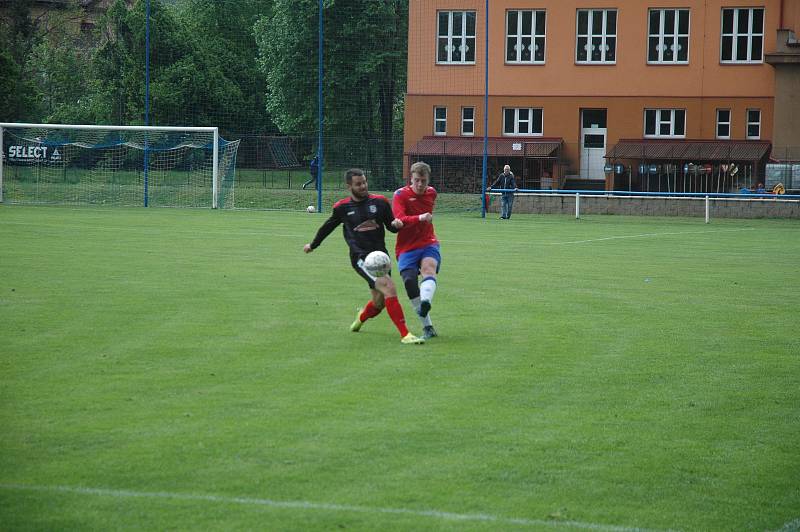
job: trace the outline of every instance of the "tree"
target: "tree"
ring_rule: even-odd
[[[92,118],[95,123],[108,123],[121,125],[140,124],[144,123],[144,21],[143,4],[139,3],[140,13],[136,13],[136,7],[130,11],[123,0],[116,0],[110,7],[100,22],[100,42],[94,53],[92,61],[93,83],[93,91],[90,97],[93,103],[91,107],[96,115]]]
[[[405,84],[408,0],[326,0],[324,7],[324,73],[323,89],[325,94],[324,125],[326,135],[357,138],[356,144],[364,145],[364,139],[376,140],[383,147],[376,164],[383,172],[391,172],[393,161],[397,160],[395,138],[402,133],[402,101]],[[309,134],[317,130],[317,83],[318,3],[314,0],[275,0],[271,14],[258,20],[255,29],[259,50],[259,63],[268,82],[267,107],[281,131]]]
[[[267,81],[266,106],[277,126],[283,133],[310,133],[316,129],[316,77],[317,60],[316,39],[317,29],[315,0],[275,0],[271,13],[262,17],[256,22],[254,30],[259,52],[258,61]]]
[[[87,98],[91,92],[91,49],[85,46],[85,37],[77,26],[67,25],[60,31],[52,32],[38,44],[34,46],[28,58],[28,63],[33,74],[40,97],[41,121],[47,123],[84,123],[93,121],[94,115],[85,108],[91,100]]]
[[[12,50],[14,46],[9,36],[0,34],[0,121],[38,121],[39,117],[37,91],[36,87],[32,80],[26,79],[23,75],[24,66],[17,63]]]
[[[198,126],[219,126],[224,134],[260,131],[271,126],[263,101],[264,83],[255,63],[255,42],[251,29],[257,14],[255,2],[250,0],[240,2],[204,0],[187,0],[170,5],[153,0],[150,7],[150,124]],[[143,114],[145,73],[145,1],[138,0],[130,10],[119,0],[109,12],[107,37],[96,58],[100,76],[118,94],[127,101],[116,107],[127,110],[124,119],[132,119]]]
[[[270,120],[265,103],[266,82],[256,63],[257,48],[253,28],[257,18],[270,8],[270,4],[256,0],[185,0],[176,4],[178,16],[195,42],[197,49],[202,54],[202,62],[217,74],[221,82],[218,86],[211,87],[213,106],[209,111],[217,125],[231,132],[244,133],[262,133],[273,131],[275,127]]]
[[[74,36],[83,12],[77,2],[70,1],[49,5],[41,5],[33,0],[15,0],[0,18],[0,118],[6,121],[23,121],[40,122],[44,120],[52,102],[47,91],[52,85],[46,71],[41,69],[40,56],[47,49],[54,49],[54,44],[70,40],[70,36]]]

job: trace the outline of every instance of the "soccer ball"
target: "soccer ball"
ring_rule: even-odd
[[[381,251],[373,251],[367,255],[364,261],[364,267],[370,274],[376,277],[380,277],[386,275],[391,268],[391,259],[387,254]]]
[[[316,208],[312,205],[309,205],[306,210],[307,210],[308,213],[312,213],[316,212]]]

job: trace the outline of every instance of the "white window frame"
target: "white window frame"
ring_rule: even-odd
[[[546,59],[545,55],[546,51],[546,27],[547,21],[545,9],[528,9],[526,10],[507,10],[506,15],[505,63],[510,64],[544,64]],[[524,13],[531,13],[531,32],[523,35],[522,28],[522,22]],[[517,17],[517,31],[514,35],[510,33],[509,22],[509,18],[513,12]],[[523,43],[523,39],[529,39],[530,43],[528,46],[530,53],[530,59],[526,60],[521,59],[524,47]],[[515,59],[509,60],[509,41],[515,39],[514,48]],[[536,28],[539,17],[544,18],[544,26],[543,33],[537,33]],[[536,60],[536,52],[539,45],[541,41],[542,51],[542,59]]]
[[[437,11],[436,28],[437,37],[436,58],[436,64],[475,64],[475,60],[477,21],[477,12],[472,10],[444,10]],[[442,14],[447,14],[448,18],[448,26],[447,35],[443,35],[439,33],[439,22]],[[460,35],[454,35],[453,21],[455,13],[461,13],[461,22]],[[472,14],[475,20],[472,35],[467,34],[467,14]],[[456,46],[463,47],[462,59],[458,60],[453,60],[453,53]],[[445,47],[447,58],[442,60],[439,56],[440,44],[443,40],[446,41]],[[473,58],[467,61],[467,54],[470,50]],[[471,50],[468,44],[471,42]]]
[[[644,138],[685,138],[687,125],[686,120],[686,109],[681,109],[646,108],[644,111]],[[648,112],[655,112],[655,133],[647,133],[647,116]],[[676,119],[676,115],[679,111],[683,113],[683,133],[675,133]],[[669,133],[665,134],[660,133],[662,125],[669,124]]]
[[[502,108],[503,116],[503,136],[542,136],[544,127],[543,108],[539,107],[533,107],[529,108]],[[506,114],[509,110],[514,110],[514,118],[513,131],[507,131]],[[533,112],[537,110],[540,117],[539,129],[538,133],[534,131],[534,115],[538,113]],[[528,116],[527,120],[520,120],[520,110],[528,110]],[[527,124],[526,130],[521,130],[520,125]]]
[[[652,65],[665,64],[689,64],[689,59],[690,25],[691,19],[690,14],[690,10],[686,8],[667,9],[661,8],[653,8],[648,10],[648,38],[647,63]],[[668,34],[665,31],[666,12],[673,12],[674,20],[674,27],[672,32]],[[650,26],[651,16],[653,12],[659,12],[659,24],[658,33],[652,33]],[[674,48],[672,60],[664,60],[664,53],[667,47],[664,40],[672,40]],[[650,58],[651,46],[651,41],[655,38],[659,40],[656,46],[658,51],[658,58],[654,60]],[[686,46],[686,59],[682,60],[678,59],[682,40],[685,40]],[[684,13],[686,17],[686,33],[680,33],[680,17]]]
[[[758,64],[763,63],[764,57],[764,40],[765,10],[763,7],[746,8],[724,7],[721,10],[720,29],[721,36],[720,45],[720,64]],[[748,11],[748,30],[744,33],[739,33],[738,26],[740,13]],[[739,43],[740,38],[746,38],[747,51],[747,55],[746,59],[737,59]],[[733,19],[731,32],[724,32],[724,18],[727,11],[733,11]],[[754,38],[759,38],[761,42],[761,48],[760,57],[754,59],[752,49]],[[725,50],[724,43],[726,38],[731,38],[731,55],[730,59],[725,59],[723,55]],[[755,11],[761,11],[761,29],[752,28],[754,19],[753,15]]]
[[[466,106],[461,108],[461,136],[475,136],[475,107],[470,106]],[[471,131],[466,131],[464,125],[471,122]],[[465,114],[467,110],[471,110],[472,114],[472,118],[467,118]]]
[[[761,110],[757,108],[748,108],[746,112],[746,127],[745,132],[747,140],[760,140],[761,136]],[[758,127],[758,135],[750,135],[750,127],[754,126]],[[754,112],[758,114],[758,121],[750,121],[750,113]]]
[[[441,136],[446,136],[447,132],[447,107],[443,106],[435,106],[433,115],[434,119],[434,125],[433,129],[434,135]],[[443,125],[443,131],[439,131],[438,127],[439,123]],[[442,117],[439,116],[439,111],[443,111],[444,116]]]
[[[575,59],[576,64],[587,65],[616,64],[617,52],[617,42],[618,13],[617,9],[578,9],[576,13],[576,36]],[[586,38],[587,42],[586,46],[591,46],[594,38],[601,38],[601,60],[592,60],[592,56],[591,49],[586,49],[586,60],[579,59],[579,44],[581,38]],[[601,34],[596,34],[592,33],[593,19],[596,13],[602,13],[602,23]],[[581,12],[587,13],[587,33],[581,35],[579,21]],[[615,30],[613,34],[609,33],[607,28],[608,22],[608,14],[613,12],[615,16]],[[609,51],[608,39],[614,39],[614,60],[607,60],[606,55]]]
[[[715,138],[720,139],[731,139],[731,109],[727,108],[718,108],[716,111],[716,119]],[[722,125],[726,126],[728,131],[727,137],[719,134],[719,129]],[[727,115],[727,120],[722,120],[720,115],[722,112],[726,112],[728,116]]]

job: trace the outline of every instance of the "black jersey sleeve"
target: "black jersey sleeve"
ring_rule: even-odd
[[[339,215],[337,208],[335,207],[329,217],[318,230],[311,244],[311,249],[316,249],[322,242],[332,232],[342,223],[341,217]]]
[[[394,217],[391,206],[388,200],[384,196],[382,204],[383,203],[381,211],[381,217],[380,221],[385,227],[389,232],[396,233],[400,230],[392,226],[392,222],[394,219]]]

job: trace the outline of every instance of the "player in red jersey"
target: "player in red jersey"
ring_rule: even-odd
[[[403,310],[397,298],[396,288],[389,274],[377,278],[369,273],[364,266],[364,258],[372,251],[386,252],[384,228],[394,233],[403,225],[393,218],[389,202],[384,196],[369,194],[366,179],[363,170],[353,168],[347,171],[345,175],[346,185],[351,197],[338,201],[333,207],[331,215],[318,230],[313,241],[304,246],[304,253],[311,253],[338,225],[343,224],[343,233],[350,250],[351,265],[355,270],[369,285],[371,292],[371,299],[363,309],[359,309],[355,320],[351,326],[351,331],[358,332],[365,321],[379,314],[385,306],[388,314],[400,333],[402,344],[419,344],[425,341],[409,332],[406,325]]]
[[[396,242],[396,255],[400,272],[407,294],[422,322],[423,328],[423,338],[427,339],[437,336],[430,317],[432,301],[437,285],[437,277],[441,261],[440,248],[432,223],[437,191],[429,185],[431,170],[429,165],[423,162],[416,162],[411,167],[411,176],[409,185],[397,190],[394,195],[393,208],[394,217],[402,223]],[[418,275],[422,275],[422,282],[418,284]]]

